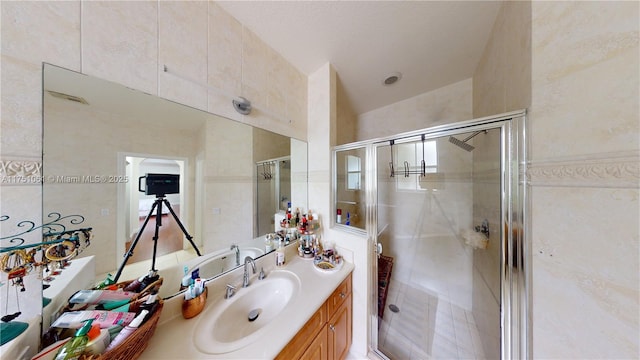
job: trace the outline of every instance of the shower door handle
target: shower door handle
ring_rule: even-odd
[[[381,243],[376,243],[376,253],[377,255],[381,255],[383,252],[383,247]]]

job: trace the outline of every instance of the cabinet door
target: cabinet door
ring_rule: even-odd
[[[309,346],[301,356],[300,359],[303,360],[327,360],[329,355],[328,342],[328,327],[326,324],[322,329],[317,335]]]
[[[284,360],[299,359],[303,351],[307,348],[317,332],[322,332],[321,329],[326,328],[327,314],[325,302],[318,310],[307,322],[297,334],[285,347],[277,356],[275,360]],[[325,330],[325,338],[327,336]]]
[[[352,287],[351,274],[349,274],[347,278],[337,287],[327,300],[328,308],[328,313],[331,317],[335,312],[343,303],[347,297],[352,292],[351,287]]]
[[[346,358],[351,344],[352,338],[352,298],[350,294],[333,315],[327,324],[329,341],[329,359],[334,360],[342,360]]]

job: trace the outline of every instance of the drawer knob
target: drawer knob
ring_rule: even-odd
[[[346,294],[342,292],[338,295],[343,299],[346,297]]]
[[[333,325],[329,325],[329,329],[333,332],[335,332],[335,326]]]

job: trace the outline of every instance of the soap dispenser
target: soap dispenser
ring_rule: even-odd
[[[92,323],[94,319],[88,319],[82,327],[76,331],[74,337],[70,340],[60,349],[56,355],[55,360],[76,360],[81,356],[85,349],[86,345],[89,341],[88,333],[92,327]]]

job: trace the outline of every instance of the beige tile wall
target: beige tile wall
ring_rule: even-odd
[[[372,139],[379,137],[390,136],[400,133],[459,121],[469,120],[473,118],[472,111],[472,79],[468,79],[404,100],[369,112],[357,115],[355,134],[355,141]]]
[[[532,100],[529,119],[532,220],[533,290],[533,334],[534,356],[541,358],[638,358],[640,354],[638,338],[640,332],[639,223],[640,142],[639,83],[640,68],[638,39],[640,4],[636,2],[532,2]]]

